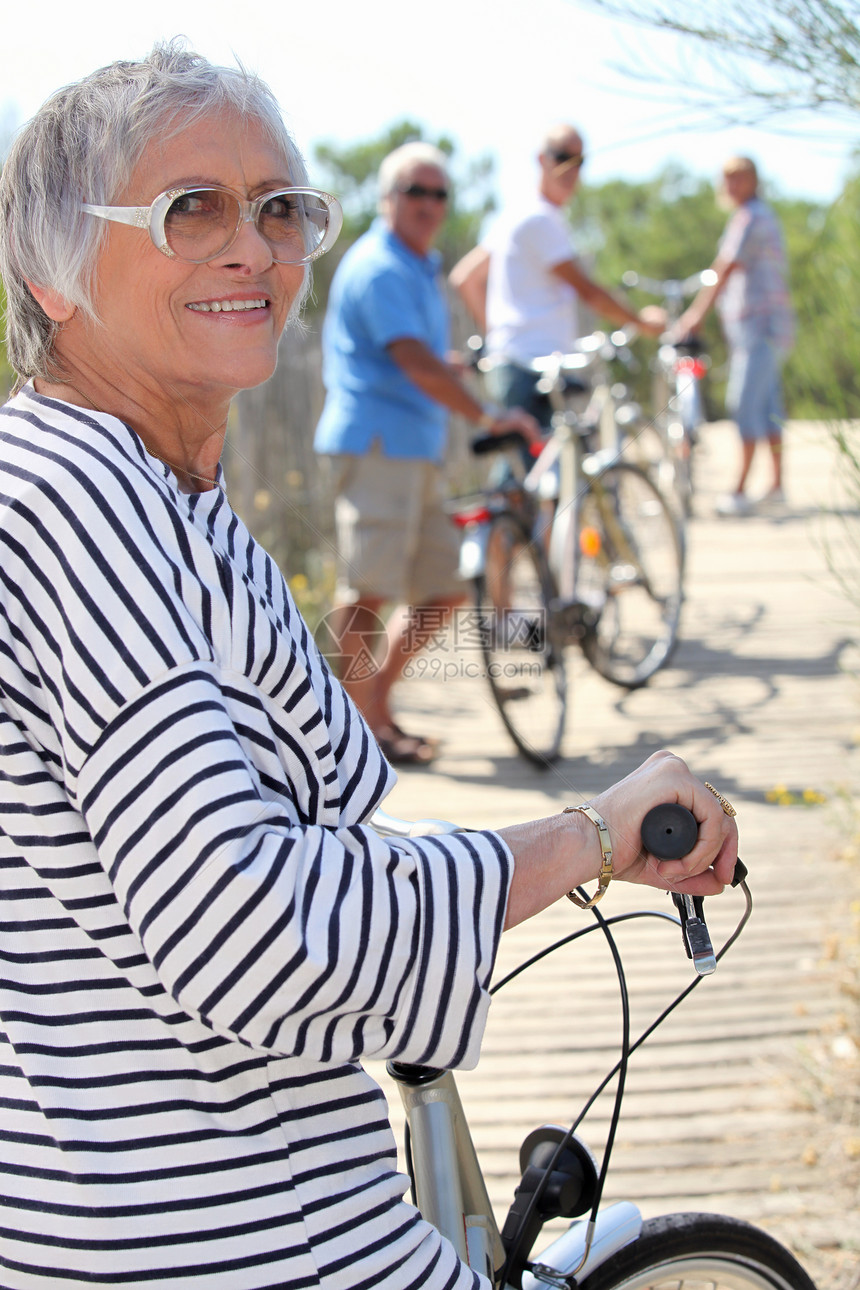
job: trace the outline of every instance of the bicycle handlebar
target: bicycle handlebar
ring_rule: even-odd
[[[716,280],[716,275],[713,270],[707,269],[683,279],[674,279],[658,280],[642,275],[635,271],[627,271],[622,276],[622,284],[628,288],[638,287],[651,294],[663,297],[668,302],[678,302],[696,293],[702,286],[713,285]]]
[[[643,847],[659,859],[669,860],[682,858],[694,848],[698,834],[698,824],[692,812],[687,808],[677,803],[663,803],[649,810],[643,819],[640,831]],[[742,861],[738,857],[731,884],[733,888],[746,879],[748,872]]]

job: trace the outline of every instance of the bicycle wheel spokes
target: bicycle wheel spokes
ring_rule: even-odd
[[[580,643],[589,662],[606,678],[629,689],[642,685],[667,661],[676,642],[682,601],[682,553],[677,525],[665,501],[651,480],[635,467],[619,463],[591,482],[581,507],[580,548],[576,598],[584,607],[584,631]]]
[[[488,541],[485,573],[474,582],[484,665],[491,692],[505,725],[520,753],[536,764],[543,767],[559,755],[566,710],[566,677],[562,642],[552,610],[552,585],[544,553],[513,514],[504,513],[493,518]]]

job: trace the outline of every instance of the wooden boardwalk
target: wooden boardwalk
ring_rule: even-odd
[[[565,758],[548,772],[537,772],[516,756],[479,681],[405,682],[399,698],[405,727],[444,738],[443,753],[431,769],[403,772],[387,806],[404,817],[438,816],[481,827],[549,814],[620,777],[658,747],[671,747],[735,802],[754,903],[753,919],[729,957],[633,1059],[606,1196],[634,1199],[648,1215],[675,1209],[713,1209],[753,1220],[792,1246],[823,1290],[855,1290],[860,1284],[860,1070],[858,1000],[846,992],[846,958],[857,951],[860,874],[839,852],[849,836],[850,804],[860,801],[858,611],[839,589],[839,574],[858,578],[860,523],[840,489],[839,466],[823,428],[793,423],[787,431],[787,508],[779,513],[723,521],[713,515],[713,494],[725,488],[737,457],[734,430],[722,422],[706,429],[699,465],[700,496],[689,532],[688,584],[681,643],[671,665],[645,689],[627,695],[576,661]],[[480,1067],[459,1082],[492,1195],[503,1214],[512,1194],[518,1144],[540,1122],[569,1123],[616,1058],[620,1023],[613,966],[597,935],[546,960],[508,988],[493,1004]],[[621,942],[631,987],[635,1033],[690,979],[678,932],[667,924],[636,922],[621,930]],[[566,902],[503,938],[500,971],[587,919]],[[743,906],[737,893],[709,902],[714,938],[728,934]],[[616,884],[602,907],[609,912],[668,901]],[[611,1109],[604,1098],[588,1116],[581,1132],[599,1157]],[[766,795],[781,784],[796,802],[807,789],[827,798],[822,805],[775,805]]]

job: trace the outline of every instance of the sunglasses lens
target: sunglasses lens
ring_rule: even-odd
[[[204,263],[213,259],[230,246],[242,222],[243,212],[238,198],[227,190],[213,188],[186,191],[173,200],[165,215],[164,232],[167,245],[178,258],[195,263]],[[301,263],[313,257],[325,237],[330,218],[328,206],[320,197],[309,193],[278,191],[267,195],[257,215],[257,230],[270,245],[275,261],[281,263]]]
[[[447,189],[441,188],[432,188],[419,184],[412,184],[400,190],[405,196],[417,199],[426,198],[441,202],[447,201],[449,195]]]

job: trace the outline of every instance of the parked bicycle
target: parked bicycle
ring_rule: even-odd
[[[679,1004],[712,973],[742,932],[753,908],[744,866],[739,860],[734,880],[746,899],[736,927],[717,953],[712,949],[701,899],[673,895],[677,917],[664,910],[638,910],[605,917],[593,907],[594,922],[540,951],[493,986],[493,994],[539,960],[597,930],[603,933],[614,961],[622,1007],[621,1056],[591,1096],[569,1130],[546,1124],[527,1134],[520,1151],[520,1181],[505,1221],[497,1224],[452,1073],[389,1062],[387,1068],[398,1087],[406,1114],[406,1165],[413,1183],[413,1199],[425,1218],[452,1242],[462,1260],[499,1290],[539,1290],[543,1287],[585,1290],[815,1290],[814,1284],[794,1257],[771,1236],[745,1221],[713,1213],[675,1213],[644,1221],[635,1203],[622,1201],[600,1208],[622,1106],[629,1059]],[[624,968],[612,928],[642,917],[678,924],[696,973],[688,984],[637,1038],[632,1040]],[[643,823],[643,843],[662,858],[677,858],[693,847],[697,822],[686,809],[669,803],[650,812]],[[613,1114],[600,1169],[576,1131],[584,1116],[614,1079],[616,1083]],[[410,824],[377,811],[372,822],[382,832],[399,837],[459,831],[458,826],[434,819]],[[531,1253],[544,1224],[561,1217],[573,1219],[569,1227],[537,1255]]]
[[[694,335],[678,340],[662,343],[654,360],[652,390],[652,407],[653,423],[662,441],[663,451],[656,465],[658,481],[663,488],[675,490],[682,513],[687,517],[691,516],[694,491],[694,455],[705,416],[701,385],[710,365],[710,360],[700,340]],[[680,317],[686,300],[714,277],[710,269],[683,279],[655,280],[632,271],[623,274],[623,283],[628,289],[636,287],[660,298],[667,313],[668,333]]]
[[[492,696],[518,751],[541,767],[559,755],[567,711],[567,648],[578,645],[591,665],[607,679],[627,689],[644,685],[668,660],[677,639],[682,600],[683,549],[678,526],[669,506],[645,470],[620,458],[618,445],[600,447],[602,416],[597,414],[588,373],[595,354],[589,349],[538,359],[532,364],[539,389],[553,408],[550,434],[528,472],[523,467],[524,442],[519,435],[481,436],[472,443],[474,453],[506,453],[509,467],[487,491],[452,503],[452,517],[463,530],[459,572],[472,584],[476,626]]]

